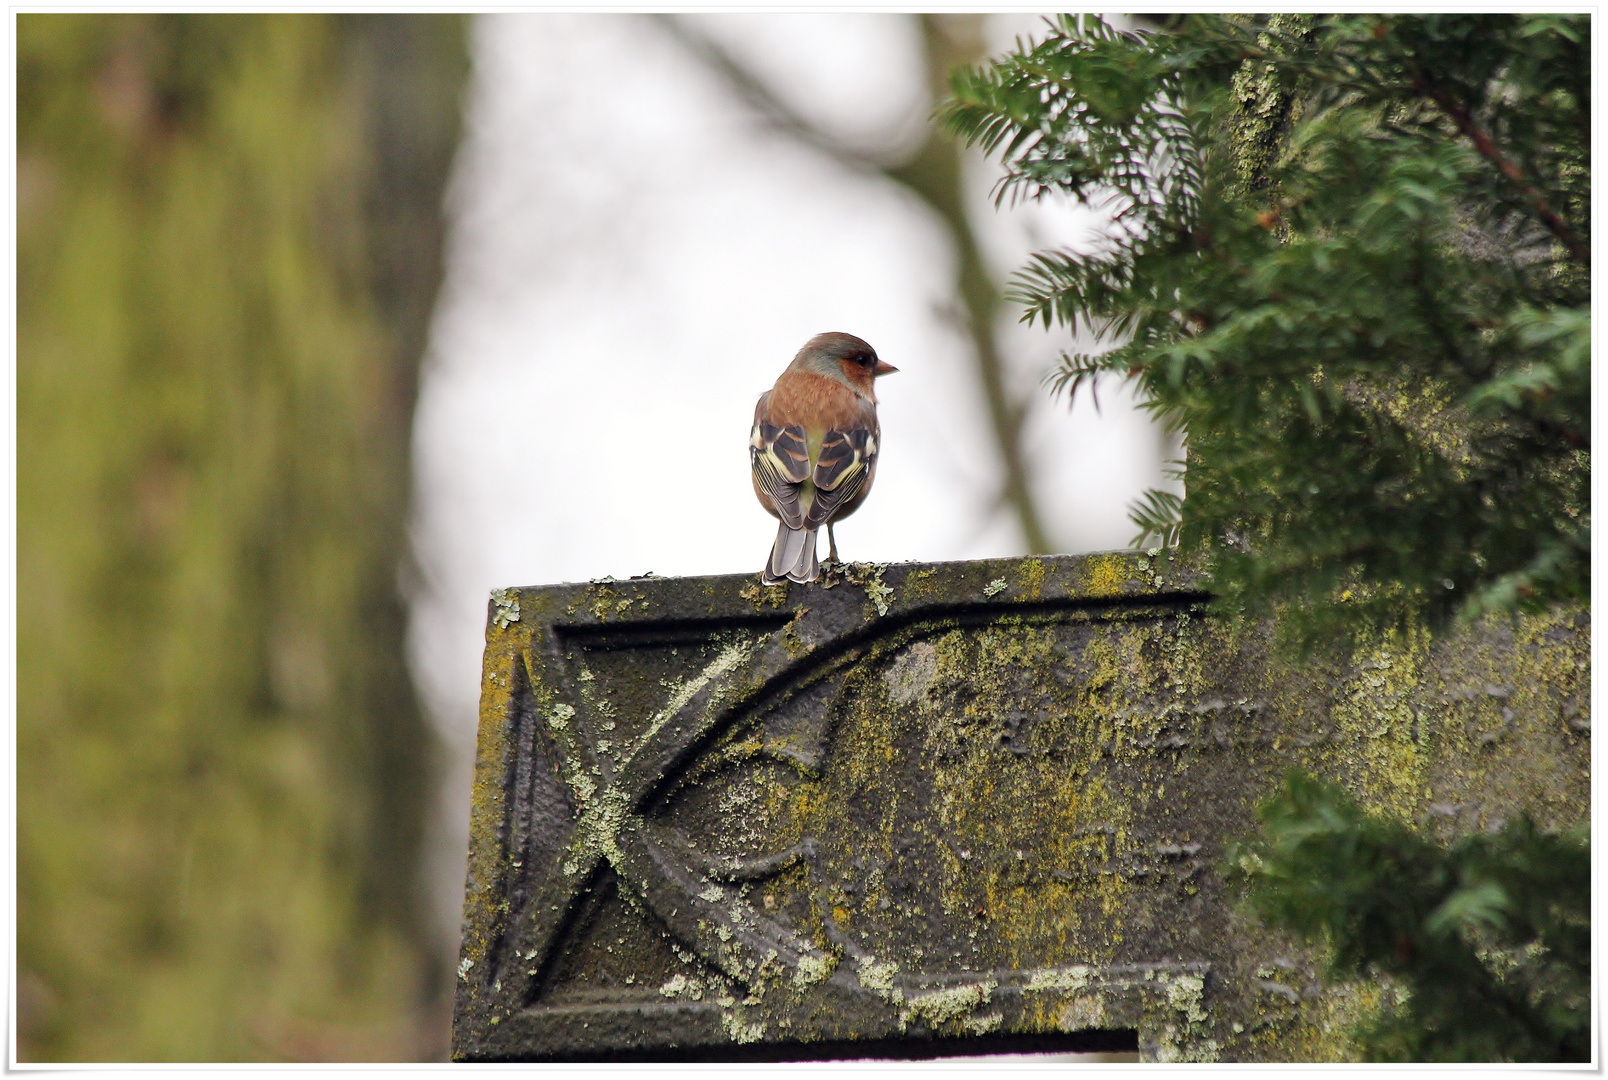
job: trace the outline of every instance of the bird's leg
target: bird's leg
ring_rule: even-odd
[[[829,541],[829,552],[828,561],[834,565],[838,564],[838,557],[833,530],[833,524],[829,522],[827,526]]]

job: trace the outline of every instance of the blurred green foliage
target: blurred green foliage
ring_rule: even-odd
[[[1296,772],[1258,810],[1263,836],[1228,852],[1229,873],[1260,917],[1328,947],[1331,978],[1387,975],[1404,993],[1354,1033],[1368,1061],[1589,1062],[1591,1025],[1591,874],[1588,833],[1584,827],[1564,835],[1546,835],[1521,816],[1492,833],[1465,836],[1446,848],[1396,820],[1365,813],[1343,789]]]
[[[22,1060],[235,1060],[444,1055],[448,973],[433,970],[417,867],[421,834],[433,797],[432,738],[417,709],[403,660],[398,575],[403,566],[410,426],[417,366],[440,269],[440,199],[457,132],[467,60],[462,19],[448,17],[18,15],[17,704],[19,1055]]]

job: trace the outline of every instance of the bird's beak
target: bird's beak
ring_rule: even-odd
[[[880,376],[897,372],[899,369],[879,359],[877,364],[873,370],[874,376]]]

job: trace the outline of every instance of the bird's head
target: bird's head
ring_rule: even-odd
[[[791,368],[810,370],[847,383],[865,396],[875,400],[873,388],[875,378],[899,370],[878,357],[874,349],[865,341],[852,335],[839,332],[830,332],[817,335],[808,341],[793,360]]]

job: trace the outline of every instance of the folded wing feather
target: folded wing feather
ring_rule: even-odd
[[[771,499],[782,522],[792,529],[802,528],[804,515],[800,503],[800,488],[810,474],[807,444],[803,427],[799,425],[779,427],[758,421],[752,430],[750,443],[752,472],[758,485]]]
[[[870,477],[877,453],[876,433],[863,427],[849,431],[829,430],[824,437],[812,476],[817,492],[804,517],[804,527],[819,528],[832,521],[839,509],[850,505],[864,489]]]

